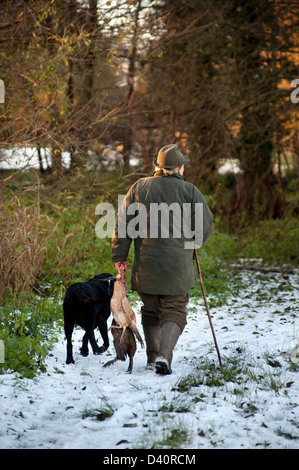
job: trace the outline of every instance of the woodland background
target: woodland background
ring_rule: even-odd
[[[102,201],[116,203],[118,194],[123,194],[136,179],[152,174],[152,162],[160,147],[174,141],[191,160],[185,170],[185,176],[203,192],[215,217],[215,232],[209,244],[199,253],[208,292],[225,293],[230,268],[225,273],[225,267],[242,258],[249,260],[258,259],[282,269],[295,269],[299,262],[299,104],[291,101],[292,81],[299,77],[299,2],[291,0],[129,0],[38,0],[1,0],[0,5],[0,78],[5,86],[5,102],[0,104],[0,163],[10,164],[14,151],[24,154],[18,169],[0,169],[0,269],[3,335],[11,340],[11,349],[16,355],[14,338],[38,338],[41,316],[49,322],[62,316],[56,304],[46,308],[43,300],[32,298],[32,291],[40,296],[55,295],[61,298],[68,284],[76,280],[85,280],[100,272],[111,272],[114,268],[110,260],[110,239],[99,240],[93,231],[96,223],[95,207]],[[238,171],[220,172],[221,165],[233,162]],[[32,168],[32,154],[40,164]],[[30,304],[31,320],[25,307]],[[20,313],[10,313],[17,306]]]
[[[118,169],[127,175],[130,170],[130,157],[137,157],[140,171],[151,172],[151,163],[159,148],[168,142],[176,142],[185,154],[190,156],[192,164],[187,170],[187,179],[222,196],[222,183],[217,172],[221,159],[236,159],[243,173],[229,183],[232,197],[225,207],[226,212],[233,213],[245,210],[247,218],[256,213],[259,219],[282,216],[286,207],[286,198],[282,176],[282,166],[293,170],[297,178],[299,174],[298,106],[290,101],[292,79],[299,78],[298,31],[299,1],[283,0],[220,1],[216,0],[164,1],[130,0],[100,1],[96,0],[12,1],[1,1],[0,39],[1,43],[1,78],[6,85],[5,104],[1,106],[1,149],[28,146],[48,150],[50,164],[40,172],[62,173],[61,152],[68,151],[71,158],[71,171],[75,166],[82,175],[90,164],[101,165],[109,148],[122,156]]]

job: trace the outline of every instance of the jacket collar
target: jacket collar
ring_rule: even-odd
[[[181,179],[185,181],[186,181],[185,177],[184,176],[177,173],[175,173],[171,175],[164,175],[163,170],[156,170],[155,172],[154,170],[153,176],[156,177],[173,177]]]

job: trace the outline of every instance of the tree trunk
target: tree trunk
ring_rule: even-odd
[[[242,106],[240,131],[238,137],[240,164],[243,171],[243,178],[241,188],[241,197],[238,210],[246,212],[248,218],[256,220],[283,216],[284,201],[278,179],[273,172],[273,152],[275,135],[279,132],[280,124],[280,118],[277,108],[280,98],[278,87],[280,76],[273,51],[278,30],[277,19],[272,2],[268,0],[263,0],[258,4],[253,0],[243,0],[234,3],[235,8],[241,8],[242,18],[242,27],[235,30],[236,50],[235,54],[237,75],[235,80],[238,85],[239,102]]]
[[[131,46],[132,53],[129,56],[129,62],[127,84],[127,93],[125,101],[125,104],[128,108],[132,103],[134,92],[134,81],[136,74],[136,65],[137,43],[138,36],[139,18],[141,7],[142,0],[138,0],[136,7],[134,19],[134,28],[132,41]],[[125,172],[129,171],[130,160],[130,156],[134,144],[133,135],[134,137],[133,128],[133,124],[131,118],[127,117],[126,125],[124,126],[123,137],[123,147],[124,168]]]

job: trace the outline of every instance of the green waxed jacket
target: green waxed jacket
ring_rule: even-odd
[[[134,259],[132,268],[131,283],[132,290],[150,294],[173,295],[185,294],[194,287],[196,273],[193,258],[195,240],[199,246],[207,242],[213,231],[213,216],[201,192],[192,184],[186,181],[184,177],[178,174],[164,176],[162,172],[156,172],[154,176],[139,179],[129,190],[116,220],[114,235],[112,241],[112,262],[126,261],[132,240],[134,240]]]

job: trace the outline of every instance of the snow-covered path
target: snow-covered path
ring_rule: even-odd
[[[145,369],[146,355],[138,343],[132,375],[126,374],[128,363],[118,362],[108,369],[101,366],[115,355],[113,345],[101,356],[82,357],[79,352],[83,331],[77,328],[73,337],[75,365],[65,365],[66,346],[63,334],[46,360],[47,372],[33,379],[21,379],[15,374],[0,375],[0,449],[144,449],[177,447],[182,449],[243,448],[295,449],[299,447],[299,379],[298,372],[291,361],[299,344],[298,322],[299,290],[298,276],[275,274],[265,276],[258,273],[245,272],[240,274],[247,285],[246,289],[238,291],[226,305],[210,309],[218,343],[224,364],[224,370],[240,368],[231,378],[218,370],[218,361],[207,316],[201,299],[197,304],[190,302],[188,324],[175,349],[172,375],[163,377]],[[111,416],[102,421],[98,419],[102,409],[111,410]],[[141,332],[139,309],[136,304],[137,323]],[[190,383],[187,388],[178,387],[179,383]]]

